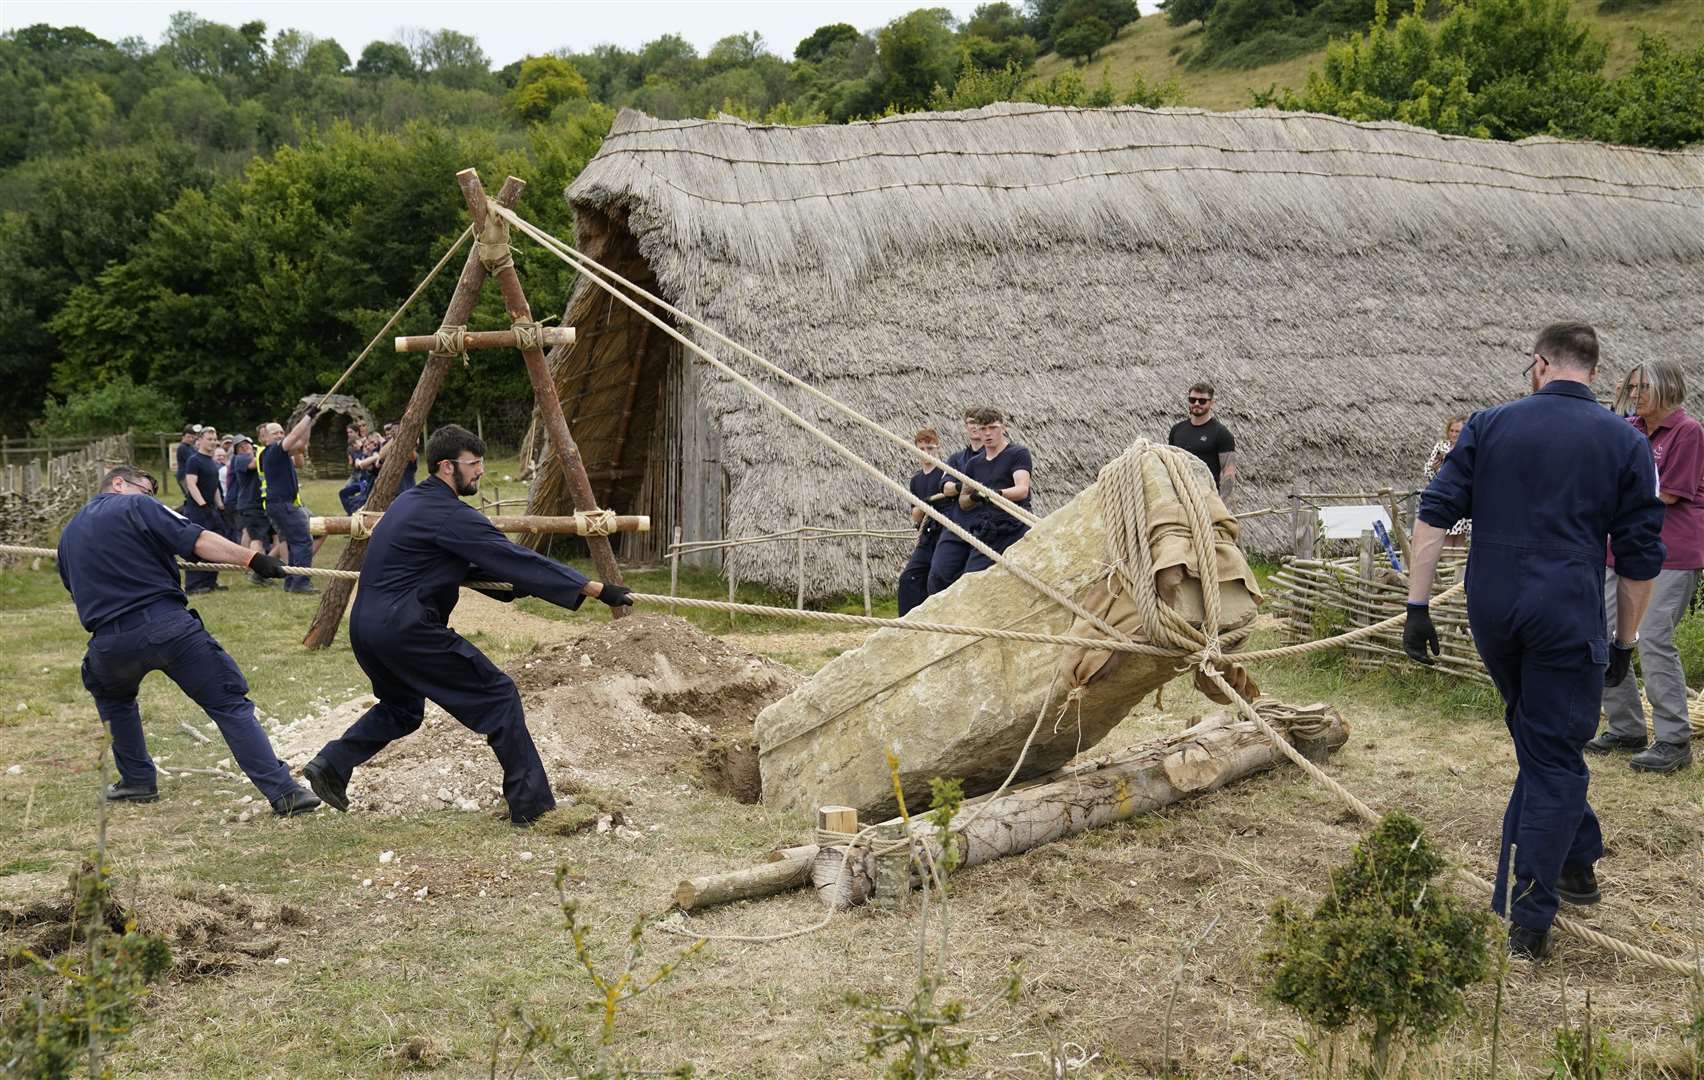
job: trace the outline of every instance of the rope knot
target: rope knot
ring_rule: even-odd
[[[382,512],[362,509],[355,511],[350,517],[350,540],[365,540],[371,537],[373,527],[382,516]]]
[[[444,357],[466,356],[466,324],[443,324],[434,332],[433,354]]]
[[[608,509],[597,509],[590,511],[575,511],[574,517],[576,531],[579,536],[609,536],[616,532],[617,518],[615,511]]]
[[[541,349],[543,342],[543,325],[535,321],[517,321],[511,325],[515,335],[517,347],[523,351]]]

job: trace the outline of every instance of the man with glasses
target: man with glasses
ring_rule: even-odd
[[[1188,451],[1208,466],[1221,498],[1228,506],[1237,472],[1235,458],[1235,443],[1233,435],[1214,415],[1215,389],[1210,383],[1199,381],[1190,387],[1186,400],[1189,415],[1172,427],[1168,435],[1168,444]]]
[[[632,604],[630,591],[620,585],[590,581],[576,571],[511,541],[462,497],[477,494],[486,445],[467,429],[450,424],[432,433],[427,446],[428,479],[398,495],[384,513],[367,545],[350,622],[350,643],[378,701],[339,738],[327,744],[302,770],[317,795],[340,811],[348,810],[347,786],[354,769],[422,724],[425,699],[429,698],[488,741],[504,771],[503,790],[512,823],[525,825],[556,806],[549,782],[528,729],[520,697],[511,679],[447,624],[465,580],[494,580],[512,583],[515,589],[486,592],[504,602],[532,595],[573,610],[588,596],[613,607]]]
[[[1532,395],[1472,415],[1421,501],[1412,544],[1414,556],[1403,641],[1406,654],[1427,665],[1440,648],[1427,603],[1447,530],[1462,517],[1475,521],[1466,577],[1468,621],[1484,664],[1504,701],[1519,770],[1503,822],[1493,908],[1510,920],[1509,953],[1533,961],[1544,956],[1559,903],[1592,904],[1601,899],[1593,865],[1605,853],[1598,819],[1587,801],[1589,777],[1582,750],[1596,731],[1603,691],[1626,680],[1640,623],[1664,560],[1663,511],[1646,437],[1598,403],[1590,387],[1597,374],[1599,349],[1592,326],[1570,321],[1542,330],[1524,373]],[[1614,639],[1606,642],[1603,563],[1606,536],[1618,569]]]
[[[80,622],[92,635],[82,667],[82,679],[109,731],[119,779],[103,792],[108,801],[151,802],[157,798],[157,771],[147,751],[136,695],[141,681],[150,671],[163,670],[217,725],[238,765],[268,800],[275,814],[289,816],[313,811],[320,801],[293,781],[257,722],[243,672],[207,631],[178,584],[177,556],[237,564],[272,579],[285,576],[281,561],[246,549],[158,503],[152,476],[126,465],[108,471],[99,492],[65,526],[58,547],[58,573],[73,598]]]

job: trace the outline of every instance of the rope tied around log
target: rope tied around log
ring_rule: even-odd
[[[516,321],[511,325],[516,339],[516,347],[524,351],[543,348],[543,324],[536,321]]]
[[[365,540],[371,537],[373,528],[378,522],[382,516],[382,512],[359,509],[350,515],[350,534],[351,540]]]
[[[463,324],[458,325],[446,324],[440,326],[434,333],[434,342],[431,354],[442,357],[462,357],[465,364],[467,355],[466,342],[467,325]]]
[[[576,511],[573,516],[578,534],[583,537],[596,536],[609,536],[616,532],[618,514],[612,509],[596,509],[589,511]]]

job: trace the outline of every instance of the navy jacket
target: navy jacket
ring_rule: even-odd
[[[187,605],[187,599],[181,587],[176,557],[193,558],[194,545],[204,529],[149,496],[103,493],[90,500],[63,529],[58,547],[58,569],[63,584],[72,596],[82,626],[91,632],[110,619],[167,599]]]
[[[1600,404],[1585,383],[1558,380],[1525,398],[1473,414],[1420,503],[1419,519],[1442,529],[1471,516],[1474,524],[1467,583],[1470,617],[1494,620],[1533,645],[1567,647],[1584,638],[1601,640],[1605,631],[1602,579],[1606,539],[1614,553],[1619,573],[1633,581],[1656,577],[1665,556],[1660,536],[1663,516],[1648,439]]]
[[[456,604],[461,583],[470,580],[509,581],[516,586],[515,592],[492,592],[501,601],[531,595],[577,610],[584,598],[579,589],[589,580],[577,571],[507,539],[483,514],[464,502],[442,480],[432,477],[401,493],[385,511],[367,544],[351,624],[387,625],[400,630],[412,619],[444,624]]]

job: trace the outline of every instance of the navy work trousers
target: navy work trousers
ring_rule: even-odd
[[[312,539],[309,532],[307,513],[300,507],[292,504],[274,505],[268,503],[267,516],[278,536],[286,542],[288,549],[288,566],[311,567],[313,554]],[[287,592],[305,592],[313,590],[308,578],[296,574],[285,577],[283,588]]]
[[[247,695],[250,687],[236,663],[204,628],[197,614],[172,599],[122,616],[97,629],[88,646],[82,669],[83,684],[94,698],[98,714],[110,730],[113,755],[121,778],[126,786],[154,789],[158,774],[146,747],[137,700],[139,682],[151,671],[162,670],[216,723],[237,764],[270,802],[296,789],[286,764],[278,759]]]
[[[185,518],[221,536],[225,533],[224,524],[217,511],[210,506],[200,506],[187,498],[179,511]],[[218,584],[218,573],[209,571],[184,571],[184,588],[186,592],[196,593],[210,591]]]
[[[472,731],[484,736],[504,770],[503,792],[513,821],[527,822],[556,806],[545,771],[526,724],[521,699],[512,681],[469,642],[444,625],[409,617],[394,610],[384,615],[351,621],[352,649],[379,700],[338,739],[327,744],[319,754],[346,784],[353,770],[395,740],[414,732],[422,724],[425,700],[430,698]]]
[[[936,544],[931,558],[927,579],[927,595],[932,596],[951,586],[964,573],[967,560],[975,551],[959,537],[944,531]]]
[[[928,582],[931,563],[940,533],[937,527],[928,531],[915,547],[899,577],[897,587],[898,614],[902,616],[923,602],[930,594]]]
[[[1028,527],[1015,519],[1006,518],[1002,512],[1000,521],[979,528],[974,534],[997,553],[1002,553],[1027,533]],[[977,573],[994,565],[993,560],[979,551],[970,548],[964,567],[964,573]]]
[[[1514,743],[1518,773],[1504,817],[1493,908],[1518,925],[1541,932],[1549,928],[1559,907],[1557,881],[1562,871],[1588,869],[1604,854],[1599,820],[1587,801],[1589,778],[1582,747],[1596,733],[1608,657],[1597,568],[1550,565],[1518,567],[1499,574],[1492,566],[1469,569],[1469,617],[1476,646],[1506,706],[1505,721]],[[1529,607],[1519,597],[1545,597]]]

